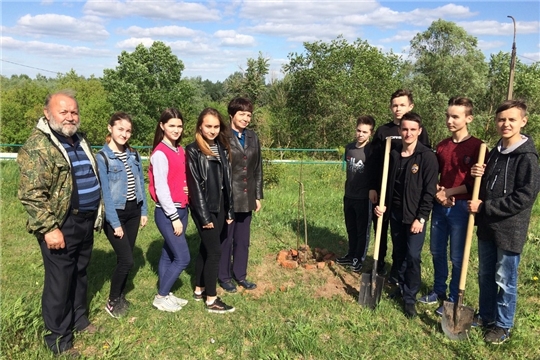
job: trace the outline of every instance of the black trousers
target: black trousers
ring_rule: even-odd
[[[344,216],[346,228],[348,235],[348,242],[349,246],[348,250],[348,254],[355,258],[356,258],[363,262],[367,251],[370,230],[369,223],[371,219],[370,213],[371,208],[369,199],[353,199],[344,197],[343,202]]]
[[[212,221],[214,225],[214,229],[206,229],[201,227],[207,224],[200,224],[192,211],[192,217],[199,233],[201,240],[199,251],[196,261],[195,268],[195,274],[196,276],[195,285],[199,287],[204,287],[207,296],[217,296],[216,285],[218,275],[219,265],[221,257],[221,239],[226,237],[227,226],[226,226],[225,211],[223,207],[219,213],[211,213]]]
[[[38,239],[42,254],[45,272],[44,287],[42,297],[42,314],[46,329],[50,331],[45,337],[46,345],[56,354],[72,348],[73,330],[78,331],[82,330],[90,324],[87,315],[87,268],[90,260],[94,238],[94,231],[93,227],[95,216],[95,211],[94,214],[69,215],[61,229],[64,237],[65,249],[55,250],[48,249],[44,239]]]
[[[140,225],[142,201],[139,205],[136,200],[126,202],[125,210],[116,210],[124,232],[124,236],[121,239],[114,236],[114,230],[109,223],[105,223],[104,232],[115,252],[117,257],[117,263],[111,278],[111,284],[110,288],[109,299],[114,300],[120,297],[121,293],[123,293],[125,288],[129,273],[134,264],[133,252]]]

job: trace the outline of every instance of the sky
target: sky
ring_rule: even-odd
[[[514,30],[511,15],[516,19],[517,58],[524,64],[540,61],[540,1],[498,1],[454,1],[294,0],[234,0],[188,1],[139,0],[39,1],[1,1],[1,74],[7,76],[25,74],[33,78],[38,74],[50,77],[73,70],[79,75],[101,77],[104,69],[114,69],[118,64],[118,57],[122,51],[132,52],[138,44],[151,45],[153,41],[163,41],[185,65],[183,76],[222,81],[235,72],[245,70],[247,58],[257,58],[259,53],[269,59],[270,71],[267,81],[283,77],[282,65],[288,63],[288,54],[305,52],[304,42],[331,41],[341,35],[350,42],[361,39],[385,52],[392,52],[408,58],[410,41],[417,33],[425,31],[434,20],[441,19],[454,22],[478,39],[478,45],[488,60],[491,53],[511,52]]]

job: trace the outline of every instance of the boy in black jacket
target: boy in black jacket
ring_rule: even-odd
[[[421,254],[427,226],[426,222],[431,211],[436,190],[438,171],[438,166],[436,156],[429,148],[418,141],[420,135],[422,131],[422,123],[419,115],[410,112],[403,115],[400,125],[400,132],[403,143],[391,151],[386,202],[375,207],[375,215],[380,219],[384,214],[385,218],[389,218],[394,249],[394,267],[398,264],[404,264],[404,266],[396,269],[404,304],[404,310],[407,317],[412,318],[417,315],[415,304],[417,294],[421,284]]]
[[[382,166],[383,162],[385,142],[387,137],[392,137],[391,150],[401,144],[400,123],[403,115],[408,112],[412,111],[414,104],[413,95],[411,91],[406,89],[398,89],[391,95],[390,102],[390,107],[393,117],[392,121],[378,127],[373,137],[372,144],[372,153],[373,153],[368,172],[370,175],[370,189],[369,196],[372,203],[377,205],[381,182]],[[389,223],[388,219],[383,219],[380,246],[378,266],[377,272],[381,275],[385,275],[386,273],[384,260],[387,252],[387,235]],[[418,136],[419,142],[430,148],[429,136],[427,132],[424,128]],[[389,281],[391,283],[397,282],[397,270],[391,271]],[[393,265],[392,270],[400,268]],[[392,258],[394,258],[395,251],[393,251]],[[375,228],[377,219],[375,219]]]
[[[476,213],[479,265],[479,316],[482,324],[487,330],[484,336],[486,342],[500,344],[510,338],[510,330],[513,326],[517,299],[517,289],[518,267],[522,250],[526,241],[532,208],[540,188],[540,171],[538,163],[538,155],[532,139],[521,134],[521,129],[527,124],[526,104],[520,101],[509,100],[502,103],[496,111],[496,126],[501,138],[494,149],[490,153],[486,165],[475,164],[470,171],[473,176],[485,174],[482,178],[479,200],[469,202],[469,211]]]
[[[355,272],[360,272],[362,267],[368,245],[371,215],[371,205],[369,199],[369,185],[366,168],[366,163],[371,154],[371,146],[369,140],[375,125],[375,120],[370,116],[361,116],[357,119],[356,130],[356,141],[347,145],[345,149],[344,160],[346,161],[347,171],[343,204],[345,223],[348,235],[348,242],[349,246],[348,253],[343,257],[336,259],[337,263],[345,266],[350,265]]]

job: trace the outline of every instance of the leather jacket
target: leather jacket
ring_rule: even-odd
[[[204,225],[209,224],[212,220],[210,213],[218,213],[223,207],[226,212],[226,219],[234,219],[233,203],[231,181],[231,170],[228,158],[228,153],[221,144],[218,143],[218,149],[221,160],[214,156],[210,156],[203,154],[196,141],[186,146],[187,160],[188,165],[187,170],[187,179],[190,209],[194,217],[198,220],[199,224]]]
[[[259,140],[255,132],[249,129],[244,129],[245,137],[245,148],[242,147],[237,137],[231,132],[230,140],[232,165],[232,182],[234,205],[234,212],[249,212],[256,209],[256,200],[263,199],[263,176],[261,150]]]

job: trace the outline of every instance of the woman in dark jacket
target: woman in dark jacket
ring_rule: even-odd
[[[196,278],[194,298],[197,302],[206,297],[206,307],[209,312],[222,313],[235,311],[234,307],[227,305],[217,296],[216,283],[221,253],[220,240],[222,231],[226,231],[226,224],[231,224],[234,218],[229,157],[229,146],[227,134],[227,127],[218,111],[211,108],[205,108],[199,116],[196,127],[196,141],[190,144],[186,148],[188,164],[187,179],[190,201],[191,215],[200,235],[201,241],[199,252],[196,262]]]
[[[263,197],[263,182],[261,148],[258,138],[254,131],[247,129],[252,117],[253,107],[251,101],[245,98],[237,97],[229,103],[228,108],[231,130],[229,137],[231,150],[232,182],[234,205],[235,221],[227,226],[227,231],[221,245],[222,253],[218,277],[220,286],[226,291],[233,293],[237,291],[236,286],[232,281],[233,277],[237,284],[248,290],[256,289],[256,284],[246,280],[250,240],[250,227],[252,216],[252,211],[258,212],[262,206],[260,201]]]

